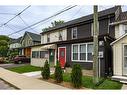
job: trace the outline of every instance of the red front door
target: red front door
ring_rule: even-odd
[[[64,67],[66,62],[66,48],[64,47],[60,47],[59,50],[59,54],[58,58],[59,56],[59,61],[61,65],[61,67]]]

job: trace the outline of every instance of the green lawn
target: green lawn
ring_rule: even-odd
[[[117,89],[121,89],[122,85],[122,83],[110,80],[111,79],[106,79],[102,84],[101,83],[97,89],[108,89],[106,90],[111,89],[109,90]]]
[[[93,77],[87,76],[83,76],[82,80],[83,84],[84,87],[93,89],[93,86],[95,90],[96,89],[110,89],[108,90],[113,89],[121,89],[122,85],[121,83],[114,81],[113,81],[109,79],[105,79],[104,82],[103,82],[99,85],[98,86],[94,86],[93,82]],[[70,74],[66,73],[64,73],[63,76],[63,81],[67,82],[71,82],[71,79]],[[54,75],[51,75],[51,77],[52,79]],[[101,79],[100,78],[100,80],[101,80]]]
[[[13,71],[19,73],[23,73],[36,71],[40,71],[42,69],[39,67],[37,67],[29,65],[25,65],[25,66],[16,67],[10,68],[7,70]]]

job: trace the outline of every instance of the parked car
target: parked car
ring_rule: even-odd
[[[23,55],[19,55],[17,56],[13,59],[14,63],[30,63],[30,58],[27,57]]]

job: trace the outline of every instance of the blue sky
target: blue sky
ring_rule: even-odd
[[[38,33],[38,34],[42,32],[41,29],[51,25],[51,22],[55,20],[64,20],[65,22],[77,18],[93,13],[93,6],[89,5],[84,5],[84,6],[79,5],[72,9],[61,14],[50,20],[43,23],[40,23],[35,29],[33,26],[33,29],[27,29],[20,32],[16,34],[10,36],[10,37],[15,38],[17,38],[23,35],[25,31],[33,32],[34,33]],[[37,5],[33,5],[20,15],[23,20],[29,25],[30,25],[46,18],[52,15],[58,11],[62,10],[64,8],[68,6],[52,5],[41,5],[43,6]],[[1,14],[2,13],[16,14],[23,10],[23,9],[27,7],[28,6],[14,6],[10,5],[6,6],[4,5],[2,6],[1,4],[0,8],[0,25],[4,24],[6,22],[10,19],[16,15],[9,15]],[[6,25],[1,27],[0,28],[0,35],[7,35],[14,32],[24,28],[27,27],[22,21],[20,18],[21,17],[17,17],[14,19]],[[113,6],[101,6],[103,5],[99,6],[99,10],[103,10]],[[126,6],[122,6],[122,10],[125,11],[127,10],[127,8]]]

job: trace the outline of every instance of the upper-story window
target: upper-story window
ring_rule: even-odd
[[[93,23],[91,23],[91,36],[93,36],[94,30]]]
[[[77,37],[77,27],[73,27],[75,28],[72,28],[71,33],[72,31],[72,39],[76,39]]]
[[[47,42],[50,42],[50,34],[47,34]]]
[[[124,30],[126,34],[127,32],[127,25],[125,25],[125,30]]]
[[[63,32],[61,30],[59,33],[59,40],[63,40]]]

